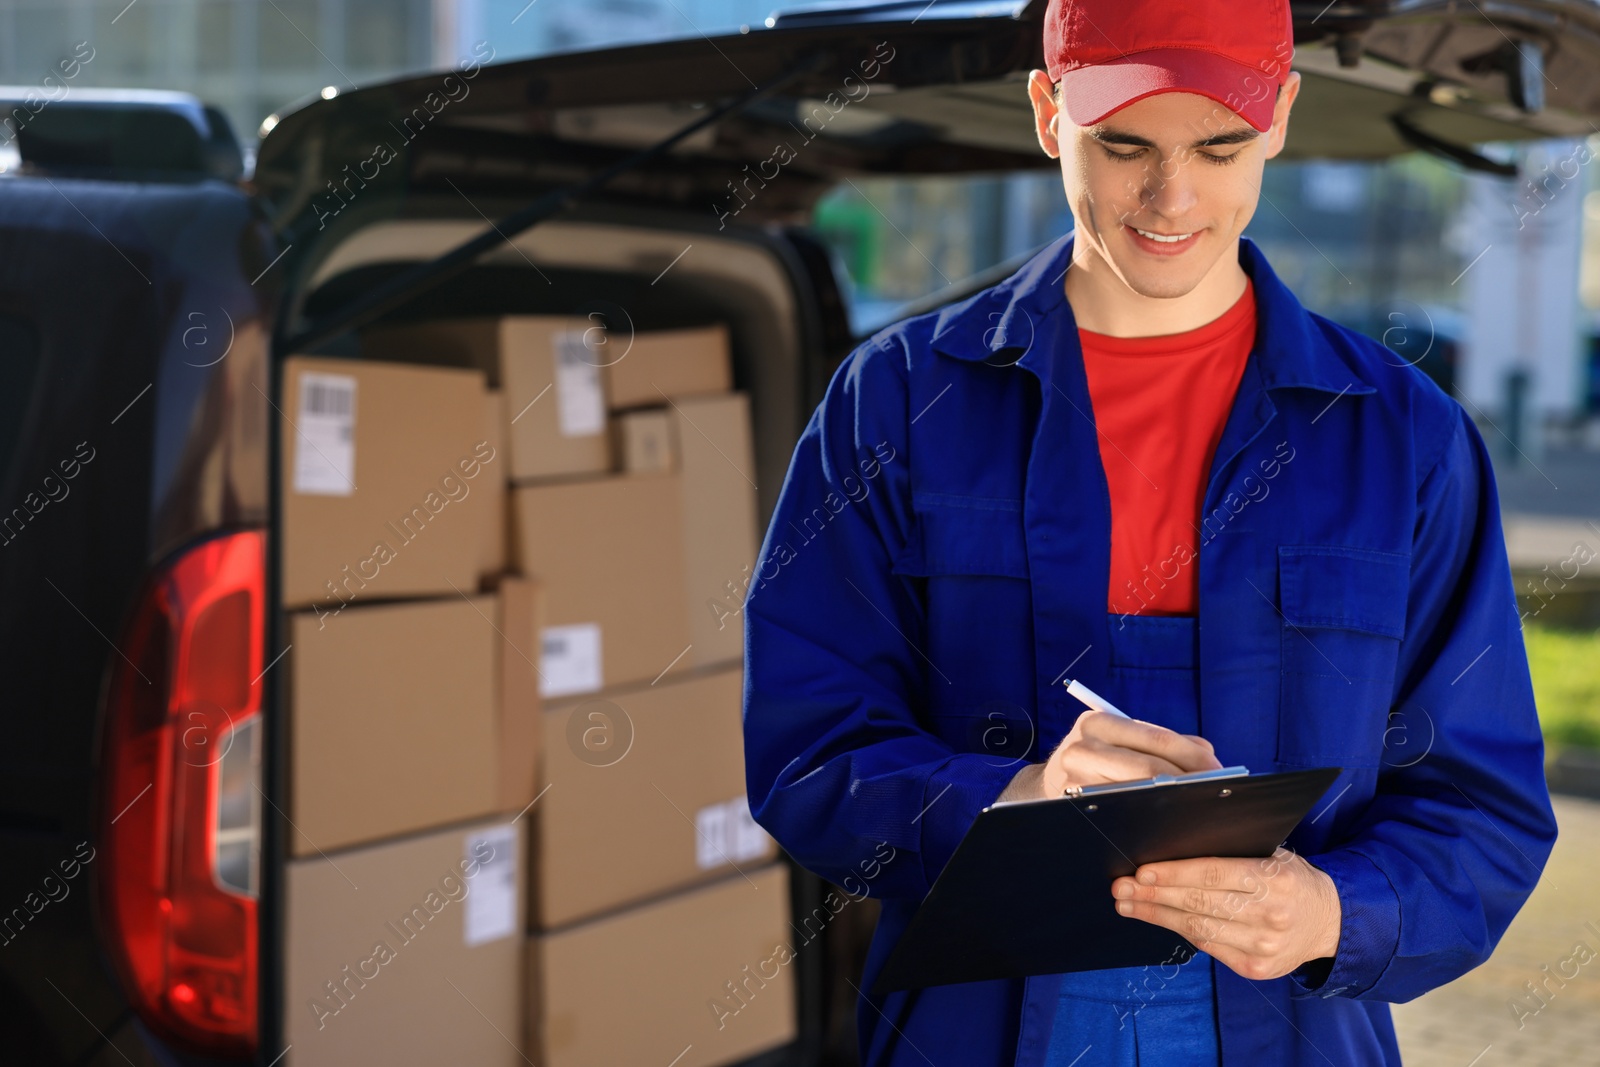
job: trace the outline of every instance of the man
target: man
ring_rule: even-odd
[[[1300,79],[1288,70],[1293,30],[1286,0],[1159,4],[1126,0],[1053,0],[1046,14],[1044,70],[1028,86],[1043,151],[1059,159],[1076,227],[1004,282],[965,301],[881,331],[845,360],[798,444],[747,602],[747,779],[754,815],[802,865],[884,903],[860,988],[869,989],[899,935],[980,809],[1000,799],[1059,797],[1065,787],[1243,763],[1254,772],[1335,765],[1343,774],[1272,860],[1218,857],[1149,865],[1107,887],[1122,914],[1178,931],[1203,951],[1165,966],[941,986],[859,1002],[865,1064],[1367,1064],[1399,1062],[1387,1002],[1410,1000],[1483,962],[1536,882],[1556,834],[1491,470],[1480,436],[1459,406],[1381,346],[1304,310],[1242,232],[1257,206],[1264,163],[1282,150]],[[1141,722],[1085,710],[1062,686],[1077,677]]]

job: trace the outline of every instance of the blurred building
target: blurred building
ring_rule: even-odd
[[[774,0],[132,0],[0,0],[0,83],[51,88],[60,62],[77,58],[82,70],[72,81],[75,86],[160,88],[190,91],[223,108],[243,137],[250,138],[268,114],[330,86],[344,89],[453,63],[487,40],[500,60],[630,41],[722,33],[762,21],[775,5]]]
[[[513,58],[628,42],[727,33],[745,25],[758,25],[776,8],[785,5],[780,0],[532,0],[434,0],[441,55],[465,56],[477,41],[489,41],[501,58]]]
[[[432,0],[134,0],[0,0],[0,82],[46,88],[61,59],[91,54],[72,86],[159,88],[191,91],[224,109],[244,139],[252,139],[263,117],[328,85],[346,88],[432,65]]]
[[[1307,306],[1383,340],[1488,417],[1533,426],[1600,411],[1600,202],[1591,161],[1600,151],[1599,136],[1594,141],[1529,146],[1502,154],[1522,160],[1522,181],[1464,175],[1457,167],[1415,154],[1385,163],[1299,163],[1269,168],[1259,209],[1247,231]],[[186,89],[223,108],[249,145],[265,116],[330,87],[343,89],[455,63],[487,41],[498,60],[654,39],[722,34],[760,25],[781,0],[0,0],[0,83],[38,87],[46,97],[61,92],[60,63],[73,63],[72,85]],[[839,255],[858,331],[866,332],[896,317],[907,305],[1027,253],[1072,227],[1057,173],[1044,169],[1035,175],[855,182],[827,197],[819,207],[816,225]],[[1018,107],[1028,106],[1019,82]]]
[[[1582,313],[1578,280],[1583,236],[1583,202],[1592,150],[1584,141],[1540,143],[1520,153],[1523,178],[1515,183],[1474,174],[1467,184],[1469,192],[1462,216],[1462,237],[1478,246],[1461,249],[1473,259],[1460,283],[1468,327],[1460,394],[1467,401],[1490,412],[1517,430],[1569,419],[1584,405],[1589,323]],[[1545,435],[1526,431],[1516,436],[1523,450],[1537,455]]]

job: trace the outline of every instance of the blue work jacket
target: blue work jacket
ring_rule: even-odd
[[[1083,708],[1063,690],[1066,676],[1102,686],[1108,670],[1109,497],[1073,313],[1062,289],[1073,246],[1068,233],[992,289],[880,331],[845,359],[798,443],[746,597],[745,747],[752,814],[800,864],[854,895],[880,898],[882,913],[859,986],[857,1010],[863,1063],[955,1067],[1041,1064],[1056,1010],[1058,975],[867,996],[888,953],[971,823],[1027,761],[1047,757]],[[1543,773],[1543,751],[1489,460],[1479,433],[1459,405],[1383,346],[1304,309],[1247,238],[1238,253],[1257,298],[1258,332],[1211,466],[1190,566],[1199,566],[1200,727],[1221,761],[1258,772],[1333,765],[1345,770],[1286,843],[1332,877],[1343,909],[1337,956],[1273,981],[1249,981],[1219,966],[1216,997],[1225,1065],[1399,1063],[1388,1003],[1409,1000],[1483,963],[1536,882],[1557,834]],[[1151,570],[1172,578],[1182,562],[1158,560]]]

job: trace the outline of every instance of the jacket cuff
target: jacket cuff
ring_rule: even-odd
[[[993,803],[1020,770],[1027,765],[1024,761],[1010,761],[983,754],[963,753],[954,756],[939,766],[928,778],[924,793],[923,810],[917,818],[920,836],[920,852],[926,884],[930,888],[983,808]]]
[[[1356,998],[1375,986],[1397,951],[1400,920],[1400,900],[1387,876],[1371,859],[1347,848],[1307,859],[1312,865],[1326,873],[1335,885],[1341,907],[1341,928],[1337,948],[1330,965],[1327,959],[1310,961],[1291,973],[1291,998],[1347,996]]]

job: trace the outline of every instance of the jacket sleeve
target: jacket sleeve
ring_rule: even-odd
[[[927,662],[923,604],[917,580],[893,573],[912,525],[905,345],[893,332],[856,350],[839,368],[797,445],[745,599],[746,659],[744,722],[747,785],[753,816],[800,864],[856,895],[921,898],[983,806],[995,800],[1018,768],[952,750],[919,722],[928,685],[942,684],[936,665]]]
[[[1324,981],[1309,967],[1295,973],[1296,996],[1347,996],[1401,1003],[1452,980],[1486,960],[1539,879],[1557,834],[1543,768],[1543,746],[1503,535],[1492,470],[1481,437],[1462,409],[1452,404],[1454,419],[1443,452],[1420,483],[1407,610],[1407,633],[1401,649],[1390,729],[1404,729],[1407,745],[1386,757],[1372,802],[1342,847],[1308,859],[1333,879],[1344,911],[1338,949]]]

